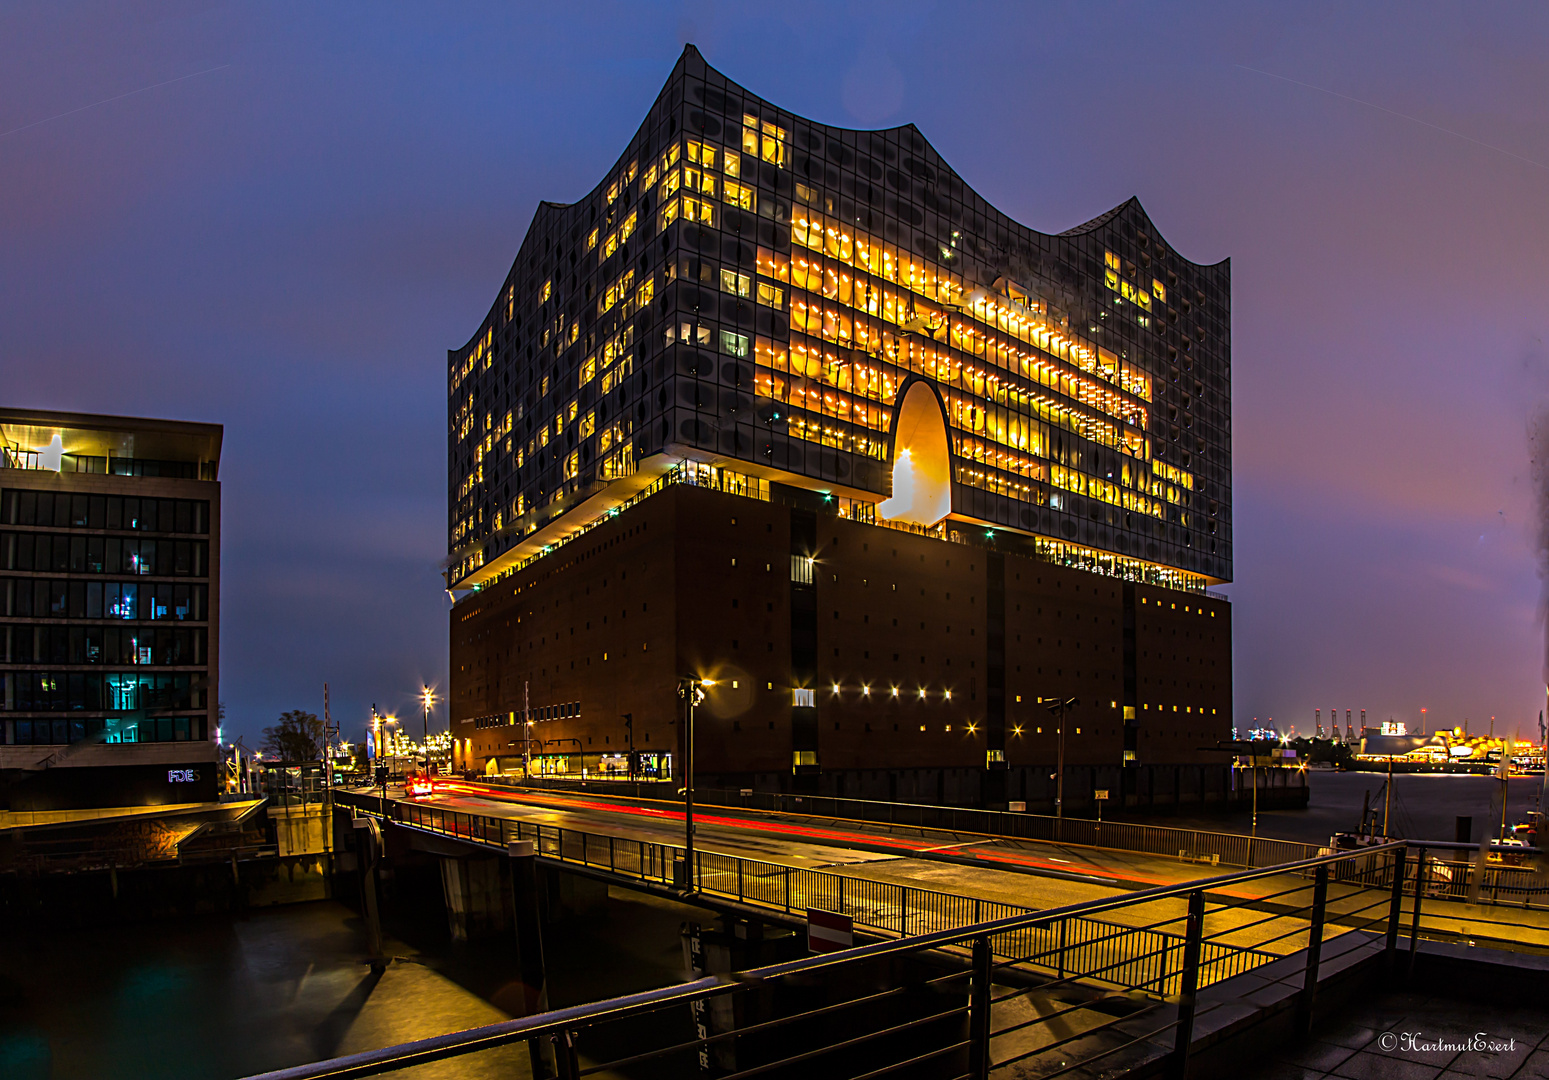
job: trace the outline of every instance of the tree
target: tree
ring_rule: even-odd
[[[324,744],[324,726],[315,714],[298,710],[283,713],[277,724],[264,729],[263,753],[280,761],[291,762],[321,761]]]

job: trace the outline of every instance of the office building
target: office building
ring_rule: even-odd
[[[0,678],[0,810],[42,811],[211,801],[216,793],[220,502],[218,471],[222,431],[219,425],[6,408],[0,413]]]
[[[1012,221],[973,192],[912,126],[868,133],[816,124],[758,98],[708,67],[690,46],[627,148],[593,191],[572,204],[542,203],[487,317],[467,344],[448,353],[449,507],[453,731],[462,768],[509,770],[526,757],[545,769],[617,773],[633,739],[640,770],[665,775],[682,748],[680,678],[712,678],[696,739],[697,771],[712,782],[957,801],[1040,800],[1059,749],[1051,701],[1078,698],[1065,717],[1065,760],[1086,782],[1144,802],[1164,787],[1180,802],[1222,794],[1226,769],[1201,749],[1230,732],[1230,606],[1208,587],[1231,580],[1229,264],[1199,265],[1177,254],[1134,199],[1061,235],[1042,234]]]

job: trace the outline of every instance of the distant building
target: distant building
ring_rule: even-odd
[[[1180,257],[1133,200],[1061,235],[1040,234],[1009,219],[974,193],[911,126],[870,133],[830,127],[785,112],[725,79],[689,47],[616,166],[579,202],[541,205],[494,305],[470,342],[448,354],[449,541],[453,733],[459,767],[508,770],[529,752],[537,769],[618,773],[631,738],[648,775],[670,775],[681,752],[679,677],[713,677],[695,749],[704,782],[985,803],[1045,796],[1057,722],[1041,701],[1079,697],[1067,719],[1066,758],[1088,785],[1167,802],[1225,792],[1228,770],[1204,751],[1231,730],[1230,606],[1206,587],[1231,579],[1230,272]]]
[[[0,679],[0,810],[29,811],[201,802],[215,799],[218,777],[217,730],[220,498],[218,475],[222,430],[220,425],[0,408]]]

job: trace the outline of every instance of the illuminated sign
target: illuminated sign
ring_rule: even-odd
[[[197,770],[193,769],[169,769],[167,775],[168,783],[190,783],[199,781],[199,774]]]

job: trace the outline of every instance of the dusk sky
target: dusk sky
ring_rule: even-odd
[[[879,128],[913,122],[978,192],[1028,227],[1061,232],[1137,195],[1169,243],[1195,262],[1233,261],[1235,722],[1267,717],[1309,731],[1314,708],[1367,709],[1372,719],[1489,724],[1536,737],[1545,656],[1527,425],[1549,401],[1549,9],[1539,5],[994,5],[902,3],[426,5],[10,2],[0,5],[0,403],[224,423],[222,685],[227,737],[257,735],[285,709],[321,711],[324,680],[347,736],[359,737],[371,703],[410,714],[422,680],[447,686],[445,357],[480,325],[540,200],[572,201],[593,188],[636,128],[688,41],[729,78],[792,111],[829,124]]]

